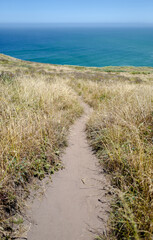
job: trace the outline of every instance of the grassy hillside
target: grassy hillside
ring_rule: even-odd
[[[31,65],[16,60],[1,56],[0,75],[0,109],[1,113],[0,128],[0,190],[0,221],[1,225],[0,232],[3,237],[9,236],[11,230],[12,222],[18,221],[15,215],[20,212],[23,206],[23,200],[28,193],[28,184],[36,177],[40,179],[44,178],[46,174],[51,174],[60,168],[59,156],[62,148],[66,146],[66,138],[69,127],[73,122],[82,112],[75,93],[66,83],[66,81],[59,77],[56,73],[56,69],[51,73],[47,74],[48,66],[42,66],[38,64],[38,68],[35,68],[35,64]]]
[[[153,146],[152,148],[153,134],[153,68],[117,67],[91,68],[72,66],[63,66],[28,62],[15,59],[1,54],[0,61],[0,148],[0,236],[7,240],[12,230],[11,227],[16,214],[21,212],[23,205],[23,200],[28,194],[28,185],[36,178],[42,179],[47,174],[53,173],[60,168],[59,157],[63,147],[66,146],[66,138],[69,127],[77,117],[81,116],[82,110],[79,104],[77,95],[81,95],[88,104],[93,107],[94,111],[87,125],[87,134],[90,142],[101,163],[105,164],[106,170],[112,175],[112,184],[116,190],[116,198],[112,205],[111,226],[113,234],[109,239],[113,238],[122,239],[152,239],[153,227]]]
[[[133,72],[125,76],[120,76],[114,75],[101,79],[90,79],[85,77],[77,80],[73,79],[70,83],[79,95],[83,96],[84,101],[93,107],[94,111],[87,125],[87,134],[90,142],[101,163],[105,165],[107,172],[112,174],[112,184],[117,190],[117,195],[112,207],[113,211],[111,221],[112,233],[119,239],[152,239],[153,227],[153,141],[153,78],[144,78],[144,73],[137,78],[132,78]]]

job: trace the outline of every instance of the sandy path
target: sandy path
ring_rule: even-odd
[[[35,200],[32,205],[31,211],[31,222],[32,222],[30,230],[28,234],[28,240],[93,240],[95,235],[95,231],[106,232],[106,228],[108,216],[107,210],[109,209],[109,201],[106,195],[106,191],[102,189],[108,185],[108,184],[104,174],[99,172],[103,170],[98,165],[98,159],[93,155],[91,150],[87,143],[85,131],[85,123],[92,110],[84,103],[80,103],[83,105],[85,111],[82,117],[76,121],[70,130],[69,140],[69,144],[62,158],[62,160],[65,166],[65,169],[53,175],[53,181],[48,188],[44,197],[41,201]],[[99,201],[100,198],[102,202]]]

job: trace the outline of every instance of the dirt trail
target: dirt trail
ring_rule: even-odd
[[[53,176],[53,181],[48,188],[45,195],[41,201],[35,200],[32,205],[31,211],[31,222],[32,222],[30,230],[28,234],[28,240],[93,240],[95,235],[96,237],[98,232],[106,232],[107,226],[109,203],[108,197],[106,195],[107,191],[105,189],[109,185],[102,170],[98,165],[98,160],[93,154],[86,140],[85,127],[86,122],[92,110],[86,104],[81,102],[81,103],[84,108],[84,113],[81,118],[77,120],[70,130],[69,140],[69,144],[62,158],[65,168],[64,170],[60,171]]]

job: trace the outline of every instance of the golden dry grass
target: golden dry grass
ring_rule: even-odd
[[[128,82],[115,82],[109,81],[99,82],[83,80],[70,83],[84,99],[89,104],[95,109],[87,125],[87,133],[93,148],[96,152],[102,163],[105,163],[106,169],[113,174],[112,183],[116,187],[118,187],[116,202],[113,205],[112,228],[113,235],[117,235],[117,239],[152,239],[153,227],[153,149],[152,145],[153,137],[153,84],[150,82],[143,82],[139,84]]]
[[[117,67],[93,68],[62,66],[27,62],[15,59],[4,55],[0,55],[0,168],[0,236],[5,236],[4,239],[8,239],[8,234],[12,231],[10,223],[16,213],[22,211],[24,197],[28,194],[28,183],[33,181],[34,177],[41,179],[47,174],[53,173],[60,167],[59,156],[62,149],[66,144],[66,137],[69,127],[77,117],[81,115],[82,111],[79,105],[76,92],[83,97],[84,101],[93,107],[94,111],[87,125],[87,131],[88,137],[93,148],[102,163],[106,165],[106,169],[112,176],[112,183],[115,188],[117,193],[116,198],[112,205],[112,214],[111,221],[112,235],[108,238],[111,239],[152,239],[153,225],[153,150],[152,146],[153,136],[153,124],[152,120],[153,116],[153,68]]]
[[[83,112],[78,102],[77,97],[73,90],[68,86],[62,78],[54,78],[52,81],[42,74],[31,76],[32,74],[16,76],[4,71],[0,77],[0,113],[1,117],[0,124],[0,187],[0,220],[1,226],[0,231],[1,235],[8,235],[7,231],[10,226],[11,217],[22,209],[22,200],[28,192],[27,185],[32,179],[33,177],[44,178],[46,174],[52,173],[60,167],[59,156],[62,149],[66,144],[66,137],[69,126],[73,123],[73,121]]]

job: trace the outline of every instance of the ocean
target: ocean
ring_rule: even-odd
[[[48,24],[26,25],[22,24],[18,25],[0,24],[0,53],[12,56],[24,60],[46,63],[68,65],[91,66],[97,67],[110,66],[148,66],[153,67],[153,27],[143,27],[114,26],[88,25],[86,26],[74,25],[52,25]]]

